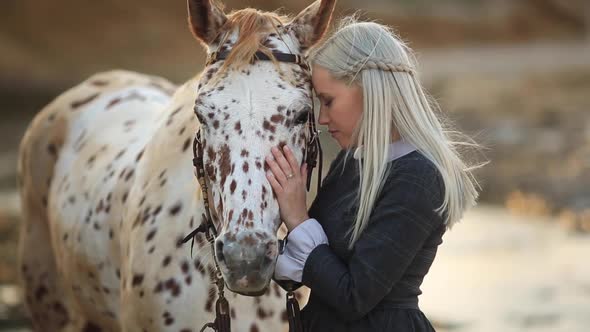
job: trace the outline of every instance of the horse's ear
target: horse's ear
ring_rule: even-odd
[[[190,28],[195,37],[207,46],[211,44],[218,35],[222,27],[227,20],[227,18],[222,9],[216,4],[214,0],[187,0],[188,18]]]
[[[287,26],[291,28],[294,32],[299,41],[302,51],[312,46],[321,39],[327,29],[332,18],[332,14],[335,6],[336,0],[317,0],[298,14]]]

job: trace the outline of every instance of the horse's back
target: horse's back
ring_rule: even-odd
[[[162,79],[125,71],[112,71],[95,75],[60,95],[36,115],[26,132],[21,143],[19,162],[19,182],[24,218],[19,251],[27,302],[32,314],[35,325],[53,330],[72,324],[86,324],[73,321],[77,315],[93,320],[98,308],[105,315],[115,316],[119,301],[108,296],[117,294],[118,283],[118,246],[115,239],[115,217],[124,207],[124,190],[122,184],[131,177],[128,172],[122,173],[126,165],[134,163],[138,153],[149,140],[164,112],[174,86]]]
[[[109,221],[120,212],[111,209],[124,207],[128,192],[122,189],[131,187],[133,178],[133,170],[141,157],[142,151],[152,138],[158,126],[162,122],[171,99],[166,89],[174,86],[155,86],[153,77],[125,71],[115,71],[95,75],[57,98],[49,107],[56,110],[55,121],[60,123],[60,143],[55,146],[55,165],[49,190],[48,200],[49,216],[54,222],[54,228],[61,228],[58,235],[63,235],[70,226],[72,232],[68,237],[75,235],[74,241],[85,244],[73,246],[88,253],[77,255],[90,256],[97,253],[96,249],[102,249],[102,245],[96,241],[97,232],[114,225],[101,224],[102,221]],[[85,243],[84,235],[95,240]],[[69,253],[73,248],[66,248]],[[93,248],[97,244],[100,248]]]

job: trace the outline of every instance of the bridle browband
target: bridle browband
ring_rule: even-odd
[[[212,219],[208,197],[208,190],[203,159],[203,146],[201,136],[201,128],[198,129],[193,142],[193,164],[196,170],[196,174],[202,191],[206,217],[206,221],[182,239],[180,243],[185,243],[192,239],[191,246],[191,255],[195,236],[199,233],[203,232],[211,247],[215,264],[215,280],[218,290],[218,297],[215,308],[216,316],[215,321],[206,324],[201,328],[201,332],[208,328],[221,332],[231,332],[231,321],[229,304],[224,295],[224,281],[214,252],[214,241],[218,234]],[[312,100],[312,108],[308,115],[308,138],[306,144],[304,159],[307,165],[307,179],[306,184],[308,192],[310,188],[313,169],[318,165],[317,188],[319,190],[321,183],[322,163],[323,155],[319,138],[319,132],[315,124],[315,114]],[[293,293],[301,284],[289,281],[276,282],[287,291],[286,300],[289,325],[289,332],[296,332],[302,331],[300,319],[299,305]],[[272,52],[274,60],[280,62],[299,64],[304,70],[309,71],[309,67],[301,55],[276,52]],[[218,61],[226,59],[231,51],[210,53],[205,66],[211,65]],[[272,61],[273,59],[263,52],[259,51],[254,54],[252,61]],[[286,243],[286,239],[279,240],[280,254],[284,249]]]
[[[279,62],[292,63],[297,64],[303,67],[307,70],[309,70],[309,66],[301,55],[295,54],[275,52],[271,52],[275,60]],[[207,66],[211,65],[220,60],[225,60],[229,55],[231,51],[223,51],[221,52],[213,52],[209,55],[207,60],[206,65]],[[265,53],[261,51],[257,51],[253,56],[253,61],[259,60],[268,61],[272,61],[272,58]]]

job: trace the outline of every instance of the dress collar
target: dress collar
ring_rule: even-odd
[[[404,140],[397,140],[390,144],[388,150],[388,155],[387,162],[392,161],[406,155],[416,150],[414,146],[408,142]],[[354,150],[353,158],[359,160],[362,156],[362,152],[363,146],[359,146]]]

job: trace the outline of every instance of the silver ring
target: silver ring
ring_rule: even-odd
[[[285,177],[288,179],[294,178],[292,177],[295,175],[292,174],[290,174]]]

